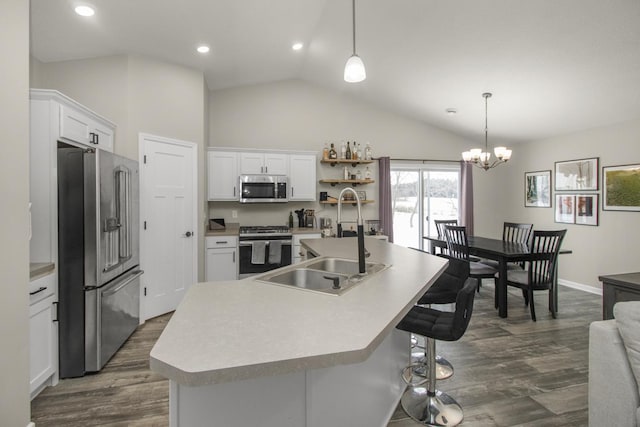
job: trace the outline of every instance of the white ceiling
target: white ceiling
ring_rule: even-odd
[[[31,48],[33,56],[45,62],[120,54],[141,54],[203,70],[210,90],[295,78],[350,94],[383,107],[470,138],[481,139],[484,125],[484,91],[495,94],[489,101],[489,138],[494,142],[515,143],[539,139],[628,120],[640,117],[640,0],[357,0],[357,52],[366,65],[367,80],[351,85],[342,80],[343,66],[352,52],[351,0],[88,0],[96,8],[96,16],[82,19],[73,12],[74,0],[31,0]],[[211,52],[204,57],[194,51],[199,42],[211,45]],[[294,52],[290,47],[295,40],[306,44],[302,51]],[[457,108],[457,116],[446,116],[446,108]]]

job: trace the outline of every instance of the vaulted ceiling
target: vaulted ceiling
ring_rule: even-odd
[[[89,0],[97,14],[85,19],[73,13],[74,0],[31,0],[31,55],[44,62],[123,54],[141,54],[202,70],[211,90],[290,79],[298,79],[346,93],[396,112],[470,138],[481,138],[484,126],[484,92],[494,93],[489,102],[489,133],[494,140],[512,144],[640,118],[640,0],[357,0],[357,52],[366,65],[367,80],[353,84],[343,82],[343,66],[352,52],[351,0]],[[204,56],[194,51],[198,44],[208,44],[212,50]],[[290,48],[296,40],[305,44],[299,52]],[[459,113],[450,117],[444,111],[454,107]]]

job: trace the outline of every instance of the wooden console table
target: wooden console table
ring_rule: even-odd
[[[603,320],[613,319],[613,307],[615,303],[622,301],[636,301],[640,300],[640,272],[631,273],[599,276],[599,280],[603,283]]]

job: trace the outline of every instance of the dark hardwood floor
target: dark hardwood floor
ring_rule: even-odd
[[[588,326],[590,322],[601,319],[601,297],[560,286],[559,299],[560,311],[557,319],[552,319],[547,310],[547,293],[542,291],[535,295],[538,322],[532,322],[519,290],[509,290],[509,319],[500,319],[493,307],[493,284],[486,283],[477,295],[470,327],[460,342],[437,342],[438,353],[446,357],[455,367],[454,377],[438,383],[438,387],[458,400],[464,411],[464,426],[587,426]],[[45,389],[32,403],[32,418],[37,427],[54,426],[168,426],[168,382],[148,369],[148,353],[171,316],[166,315],[148,321],[138,329],[100,373],[74,379],[61,380],[58,386]],[[399,407],[388,427],[418,426]]]

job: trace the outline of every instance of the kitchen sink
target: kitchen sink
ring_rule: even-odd
[[[340,294],[388,267],[386,264],[368,262],[364,264],[366,273],[360,275],[357,261],[338,258],[322,258],[309,261],[257,277],[255,279],[272,284],[291,286],[296,288],[336,295]]]
[[[359,266],[358,261],[338,258],[325,258],[307,265],[306,268],[330,272],[350,275],[359,274]],[[386,265],[378,263],[365,262],[365,274],[374,274],[386,268]]]

